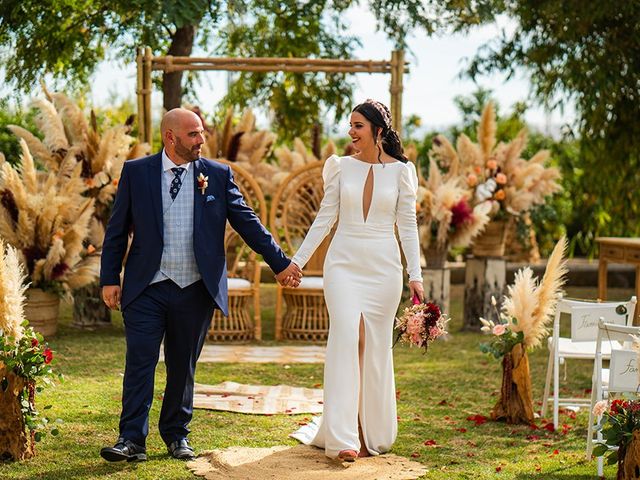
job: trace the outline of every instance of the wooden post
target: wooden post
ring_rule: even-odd
[[[144,84],[143,88],[144,102],[143,106],[145,118],[145,124],[144,141],[152,145],[152,130],[151,107],[152,79],[151,80],[152,64],[152,53],[150,47],[146,47],[144,52],[143,69],[143,80]]]
[[[138,47],[136,59],[137,71],[137,86],[136,90],[137,102],[138,138],[141,143],[145,142],[144,135],[145,131],[144,102],[143,92],[144,88],[143,75],[143,49]]]
[[[393,127],[402,137],[402,96],[403,86],[404,62],[404,50],[395,50],[392,52],[391,65],[391,82],[390,89],[391,99],[390,106]]]
[[[427,267],[422,270],[423,279],[425,294],[425,298],[436,303],[441,309],[442,313],[449,313],[450,297],[450,271],[449,267],[437,268],[431,268]]]
[[[480,330],[481,326],[479,318],[496,319],[495,308],[500,308],[503,293],[506,287],[506,260],[502,258],[482,257],[468,257],[466,261],[465,276],[464,309],[463,330]],[[492,295],[497,303],[497,307],[493,307],[491,301]]]

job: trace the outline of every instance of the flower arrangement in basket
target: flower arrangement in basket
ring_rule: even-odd
[[[50,365],[53,359],[53,352],[44,342],[42,336],[27,325],[23,313],[24,292],[26,288],[23,283],[25,278],[24,270],[14,249],[0,241],[0,439],[0,459],[20,460],[31,457],[35,454],[35,443],[45,436],[47,431],[55,436],[58,432],[56,426],[59,421],[54,422],[39,413],[35,405],[36,393],[42,390],[42,384],[51,384],[55,376]]]
[[[441,169],[453,175],[462,177],[468,190],[471,207],[484,203],[491,221],[484,232],[490,237],[485,240],[483,234],[479,235],[474,243],[478,250],[477,255],[502,255],[504,247],[496,249],[495,243],[504,243],[509,220],[520,216],[529,211],[536,205],[545,204],[546,198],[562,189],[559,184],[560,172],[558,168],[546,166],[551,153],[547,150],[541,150],[527,160],[521,157],[527,142],[527,131],[523,128],[512,141],[507,143],[497,142],[496,133],[497,129],[496,116],[492,103],[488,103],[483,110],[477,130],[477,144],[463,133],[458,137],[455,148],[444,135],[439,135],[434,138],[432,148],[429,153]]]
[[[503,378],[500,398],[494,407],[491,416],[494,420],[504,419],[509,423],[532,423],[534,419],[531,383],[527,351],[539,346],[548,333],[548,325],[554,314],[567,270],[564,255],[567,244],[566,237],[561,237],[548,260],[546,270],[542,280],[539,284],[533,276],[533,272],[528,266],[516,272],[514,284],[508,287],[508,293],[503,300],[501,311],[497,311],[496,300],[492,299],[497,319],[480,319],[483,325],[482,330],[491,335],[489,342],[480,345],[481,351],[492,355],[497,359],[502,358]]]
[[[434,267],[442,267],[447,253],[450,248],[465,247],[484,229],[489,220],[488,211],[490,207],[486,204],[480,204],[472,207],[471,193],[464,185],[462,177],[453,174],[453,172],[441,173],[434,159],[430,159],[429,174],[427,181],[422,181],[417,193],[417,218],[421,243],[428,265]]]
[[[607,464],[618,464],[618,473],[617,478],[624,479],[638,478],[634,471],[640,464],[640,400],[615,399],[610,403],[606,400],[602,400],[596,403],[593,409],[593,415],[601,418],[595,429],[602,431],[604,441],[597,444],[593,450],[593,455],[597,457],[607,455]]]
[[[409,345],[424,348],[426,352],[430,343],[442,336],[447,334],[446,326],[449,320],[448,316],[442,313],[439,307],[435,303],[427,302],[422,303],[417,297],[413,297],[411,306],[405,308],[401,316],[396,318],[395,327],[397,331],[397,336],[394,345],[399,341]]]

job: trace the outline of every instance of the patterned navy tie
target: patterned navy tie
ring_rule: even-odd
[[[175,174],[174,178],[171,183],[170,188],[170,196],[174,201],[182,185],[181,174],[184,172],[185,168],[179,167],[175,167],[170,170]]]

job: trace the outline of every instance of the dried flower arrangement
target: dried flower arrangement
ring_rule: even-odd
[[[35,99],[32,105],[39,110],[35,123],[44,136],[42,141],[30,132],[16,125],[7,126],[11,131],[26,142],[36,162],[47,171],[67,175],[79,162],[81,166],[80,175],[88,187],[83,195],[96,199],[94,214],[103,225],[108,221],[111,203],[115,194],[123,165],[126,160],[141,157],[150,153],[151,145],[138,143],[130,134],[133,122],[132,115],[125,124],[107,128],[100,134],[95,114],[91,111],[88,123],[81,108],[63,93],[56,92],[50,93],[45,89],[46,99]]]
[[[20,258],[26,269],[30,286],[60,294],[92,283],[99,273],[99,251],[104,231],[101,224],[93,218],[95,200],[83,196],[88,187],[81,175],[82,163],[65,156],[64,164],[57,171],[37,172],[34,160],[25,141],[20,139],[22,153],[20,162],[16,168],[6,161],[0,165],[0,237],[17,250]]]
[[[567,247],[566,237],[561,237],[548,260],[544,276],[539,284],[528,266],[516,272],[514,284],[508,287],[508,293],[503,299],[501,312],[497,312],[496,321],[480,319],[483,324],[482,330],[492,335],[490,342],[481,345],[481,350],[503,360],[503,379],[501,397],[492,411],[492,419],[505,419],[509,423],[531,423],[533,419],[533,403],[527,351],[539,346],[548,333],[548,326],[555,312],[567,270],[564,254]],[[495,298],[491,302],[497,310]]]
[[[531,209],[534,205],[543,204],[548,196],[559,191],[561,187],[558,182],[561,172],[555,167],[545,167],[551,153],[546,150],[541,150],[528,160],[520,157],[527,143],[527,130],[521,130],[515,138],[507,143],[497,143],[496,134],[497,127],[495,111],[492,104],[488,103],[483,110],[477,133],[478,143],[474,143],[468,136],[462,134],[458,137],[455,148],[444,135],[435,136],[430,155],[437,162],[439,167],[453,176],[462,176],[471,192],[472,205],[488,202],[489,207],[489,216],[494,219],[510,215],[518,216]]]
[[[479,204],[472,207],[471,195],[459,176],[452,175],[451,172],[441,173],[434,160],[430,159],[428,179],[422,181],[418,189],[417,202],[417,212],[419,231],[421,243],[428,265],[431,263],[432,252],[436,252],[435,257],[442,257],[450,248],[467,247],[475,237],[482,231],[489,220],[487,204]]]
[[[224,158],[231,162],[236,162],[247,170],[251,172],[266,196],[271,197],[286,177],[294,170],[309,163],[318,160],[306,147],[300,139],[294,139],[293,151],[283,145],[273,149],[276,138],[276,134],[267,130],[256,130],[256,119],[251,110],[247,108],[234,126],[232,111],[228,110],[221,128],[205,128],[205,134],[206,140],[203,146],[202,155],[209,158]],[[335,145],[330,141],[322,152],[322,159],[327,158],[336,151]]]

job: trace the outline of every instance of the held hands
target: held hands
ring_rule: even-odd
[[[103,300],[109,309],[114,310],[118,310],[120,306],[121,294],[121,287],[117,285],[112,285],[108,286],[103,286],[102,290],[102,294]]]
[[[289,265],[286,269],[275,275],[276,279],[281,286],[297,288],[300,284],[302,276],[302,271],[298,265],[291,261]]]
[[[422,304],[423,301],[424,302],[425,297],[424,292],[424,290],[422,282],[418,281],[410,281],[409,285],[410,293],[410,299],[413,299],[416,294]]]

